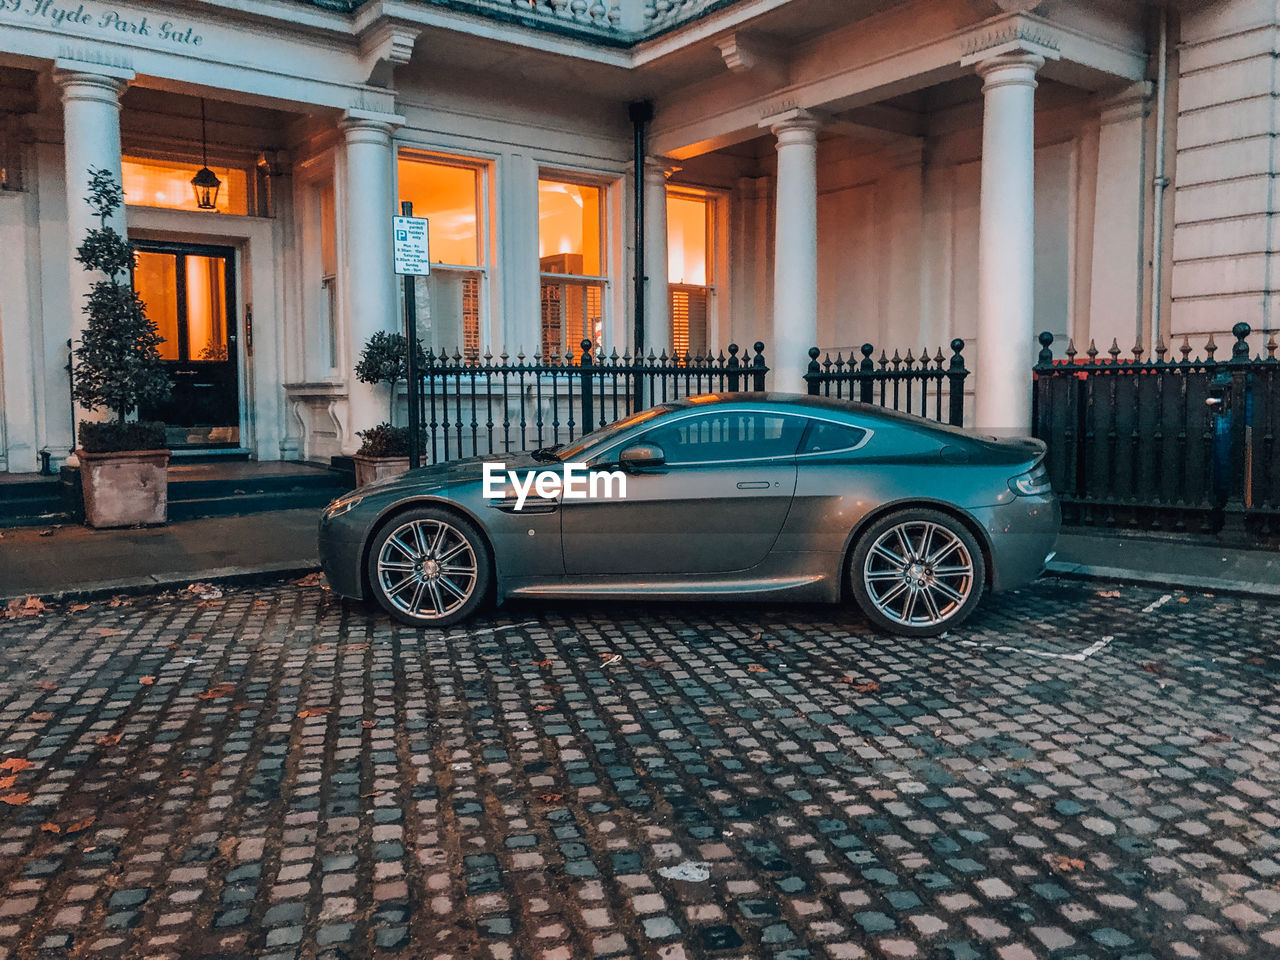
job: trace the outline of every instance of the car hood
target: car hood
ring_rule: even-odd
[[[450,461],[419,468],[392,478],[377,481],[362,488],[366,494],[384,493],[395,493],[405,490],[422,491],[442,488],[452,484],[482,481],[485,463],[501,463],[505,469],[548,468],[556,465],[535,460],[530,450],[517,453],[501,453]]]

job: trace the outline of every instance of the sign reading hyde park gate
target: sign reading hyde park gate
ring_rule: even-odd
[[[113,8],[99,8],[81,3],[68,3],[63,0],[0,0],[0,10],[21,15],[32,24],[54,29],[79,38],[127,35],[133,37],[148,38],[156,48],[189,48],[201,46],[203,38],[193,27],[144,15],[124,14]]]

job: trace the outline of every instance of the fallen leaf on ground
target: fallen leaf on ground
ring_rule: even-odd
[[[16,783],[18,779],[16,775],[5,777],[0,777],[0,790],[7,790],[12,788]]]
[[[301,718],[308,718],[322,716],[326,715],[328,712],[328,707],[316,707],[304,709],[297,714]]]
[[[196,582],[188,585],[183,592],[186,596],[197,598],[201,600],[212,600],[221,598],[224,595],[222,589],[210,583],[202,582]]]
[[[42,681],[36,684],[37,688],[43,691],[52,692],[59,689],[57,684],[47,681]]]
[[[1105,591],[1098,591],[1097,596],[1104,598],[1117,598],[1121,596],[1120,590],[1107,590]]]
[[[9,757],[0,763],[0,770],[7,770],[16,773],[27,769],[33,766],[32,762],[24,758],[16,757]]]
[[[552,661],[549,659],[545,659],[545,660],[533,662],[533,665],[541,667],[549,667],[552,665]]]
[[[1050,854],[1045,856],[1045,859],[1053,869],[1063,873],[1082,870],[1086,867],[1084,861],[1066,856],[1062,854]]]
[[[62,833],[61,828],[58,824],[51,822],[46,822],[41,824],[41,831],[55,834]]]
[[[24,598],[16,598],[10,601],[4,609],[4,618],[9,619],[15,619],[36,616],[43,612],[47,609],[44,603],[38,597],[30,596]]]
[[[370,720],[365,720],[361,722],[364,729],[370,729],[376,726],[376,721]]]
[[[122,738],[122,734],[116,734],[99,737],[95,741],[97,745],[105,747],[110,747],[118,745]]]
[[[548,804],[557,803],[563,800],[563,794],[555,793],[544,793],[538,796],[541,801]]]
[[[1232,738],[1224,733],[1216,732],[1205,736],[1201,740],[1201,744],[1217,744],[1231,742]]]
[[[38,722],[46,722],[54,718],[54,714],[50,712],[34,712],[29,715],[31,719]]]
[[[614,654],[602,653],[600,655],[602,659],[602,666],[607,666],[615,664],[619,662],[623,659],[621,654],[613,653]]]
[[[69,834],[81,832],[88,829],[95,821],[95,817],[91,815],[87,817],[73,822],[65,828],[64,833]]]
[[[1190,599],[1187,597],[1181,597],[1177,599],[1179,603],[1189,603]]]
[[[546,712],[551,710],[554,708],[550,705],[546,704],[542,704],[535,707],[535,712]]]
[[[220,683],[197,695],[199,699],[205,700],[227,698],[231,696],[235,689],[235,685],[231,683]]]
[[[151,675],[139,678],[139,682],[141,685],[148,686],[154,685],[156,681],[156,677]]]
[[[54,534],[54,529],[50,528],[43,531],[38,534],[39,537],[50,537]]]
[[[98,637],[103,638],[111,637],[119,635],[121,631],[115,628],[103,627],[99,627],[94,629]]]
[[[302,577],[294,581],[295,585],[306,587],[313,586],[319,586],[321,583],[321,574],[318,572],[313,572]]]
[[[856,682],[851,678],[845,678],[845,681],[851,684],[853,690],[857,692],[866,693],[878,691],[879,687],[878,682],[872,681]]]
[[[90,604],[84,603],[80,603],[76,604],[72,604],[69,608],[69,612],[80,612],[89,609]]]
[[[124,597],[116,595],[110,598],[107,604],[109,607],[114,608],[131,605],[131,601]]]
[[[748,672],[768,672],[764,666],[757,664],[751,664],[748,668]]]
[[[24,805],[28,803],[30,799],[30,793],[22,792],[0,796],[0,802],[14,806]]]

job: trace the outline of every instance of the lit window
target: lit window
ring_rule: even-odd
[[[708,347],[708,324],[712,286],[714,202],[704,195],[669,191],[667,199],[667,234],[669,294],[672,322],[672,346],[676,356],[683,357],[685,353],[695,356],[706,354]]]
[[[200,166],[200,161],[179,162],[127,157],[122,160],[123,187],[126,204],[141,206],[188,210],[198,210],[191,180]],[[222,183],[217,195],[216,212],[226,214],[249,215],[248,176],[244,169],[213,166],[212,170]]]
[[[475,359],[480,352],[482,299],[487,266],[486,167],[473,161],[402,154],[398,162],[399,201],[411,201],[413,216],[428,219],[428,240],[432,269],[431,276],[415,278],[415,303],[419,337],[423,347],[436,354],[461,352],[467,358]]]
[[[579,354],[581,342],[586,339],[599,347],[603,342],[605,287],[607,280],[604,253],[605,228],[603,210],[604,191],[598,186],[546,179],[539,179],[539,255],[542,278],[541,317],[542,358],[563,360],[567,353]]]

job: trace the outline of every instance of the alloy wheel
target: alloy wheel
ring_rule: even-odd
[[[475,592],[479,574],[479,565],[476,551],[468,537],[454,525],[442,519],[414,518],[394,529],[381,545],[376,562],[377,585],[386,601],[399,612],[418,621],[431,621],[445,618],[467,603]]]
[[[974,559],[964,542],[956,533],[941,524],[924,520],[908,520],[889,527],[874,540],[863,564],[862,577],[867,596],[880,614],[893,623],[911,627],[934,627],[950,619],[963,607],[974,589]]]

